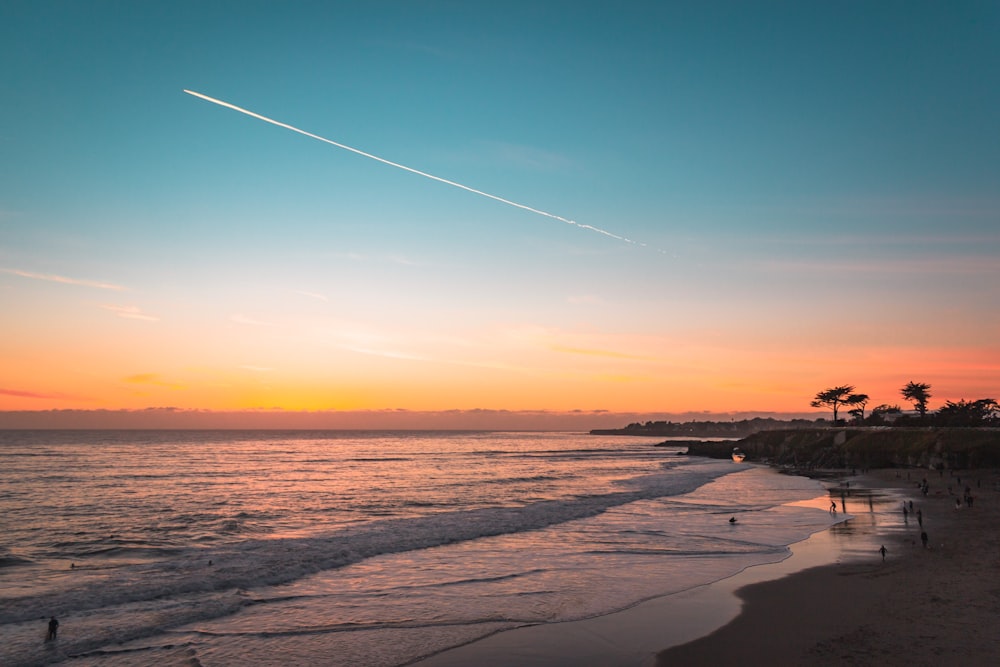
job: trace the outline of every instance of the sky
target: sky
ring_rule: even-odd
[[[806,414],[817,391],[849,383],[877,404],[904,404],[899,389],[910,380],[931,384],[931,409],[951,400],[1000,397],[1000,2],[253,2],[6,1],[0,9],[0,411],[197,411],[362,415],[376,429],[383,414],[412,414],[411,428],[428,415],[491,414],[501,429],[506,415],[535,415],[526,425],[575,414],[581,428],[613,425],[619,416]],[[187,89],[477,192],[452,186],[187,94]]]

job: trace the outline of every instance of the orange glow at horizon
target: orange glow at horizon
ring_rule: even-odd
[[[286,371],[278,364],[222,368],[205,365],[124,370],[121,359],[84,362],[70,355],[52,355],[42,367],[10,359],[0,393],[0,410],[96,409],[140,409],[157,406],[207,410],[276,409],[294,411],[405,409],[419,411],[486,409],[571,411],[576,410],[606,410],[618,412],[804,412],[816,391],[839,384],[852,384],[872,397],[870,405],[904,403],[898,389],[912,379],[932,384],[933,403],[985,397],[993,390],[992,378],[1000,365],[998,351],[987,348],[926,350],[910,349],[856,349],[830,359],[799,358],[785,350],[783,355],[691,347],[678,354],[646,362],[656,354],[644,349],[635,355],[579,354],[573,348],[542,354],[543,363],[528,369],[511,364],[468,366],[461,364],[390,360],[373,363],[366,356],[352,367],[341,357],[336,364],[311,370],[297,366]]]

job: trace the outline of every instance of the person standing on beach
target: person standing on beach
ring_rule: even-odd
[[[922,531],[921,534],[921,540],[924,548],[927,548],[928,544],[928,535],[926,531]]]
[[[916,512],[918,523],[921,528],[922,526],[922,510],[918,508]]]
[[[53,615],[48,622],[48,629],[46,637],[46,641],[52,641],[56,639],[58,630],[59,622]]]
[[[886,546],[882,545],[879,550],[880,553],[882,557],[882,561],[884,562],[886,557],[887,551]]]

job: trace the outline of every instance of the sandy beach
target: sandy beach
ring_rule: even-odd
[[[656,665],[841,665],[940,665],[944,664],[993,665],[1000,654],[1000,636],[996,631],[1000,614],[1000,495],[997,491],[998,471],[939,472],[878,470],[856,479],[858,486],[899,488],[914,497],[914,509],[921,509],[923,527],[912,512],[904,521],[901,506],[899,514],[903,529],[886,537],[887,560],[852,561],[808,570],[774,581],[747,587],[737,592],[744,602],[742,613],[732,622],[702,639],[661,652]],[[973,507],[955,505],[967,485],[972,488]],[[925,475],[931,488],[926,497],[915,486]],[[922,531],[928,532],[928,548],[923,547],[920,537]]]
[[[418,663],[430,667],[477,665],[671,666],[678,665],[993,665],[1000,650],[1000,637],[996,631],[1000,615],[1000,471],[945,472],[885,469],[827,482],[832,500],[847,502],[851,519],[794,546],[792,557],[783,562],[751,568],[727,580],[642,604],[619,613],[578,622],[528,627],[502,633]],[[955,505],[967,485],[972,488],[973,507]],[[930,486],[926,497],[917,486],[925,476]],[[913,502],[913,512],[903,516],[903,499]],[[926,549],[920,540],[923,530],[929,535]],[[878,549],[886,546],[884,563]]]

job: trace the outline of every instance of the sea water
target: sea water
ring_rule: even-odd
[[[683,447],[655,447],[655,440],[570,433],[470,432],[0,431],[0,665],[39,665],[65,661],[75,665],[403,665],[508,628],[592,617],[723,578],[751,566],[787,558],[789,546],[835,521],[819,504],[797,503],[826,494],[817,482],[745,464],[685,456]],[[49,615],[61,622],[57,641],[43,642]]]

